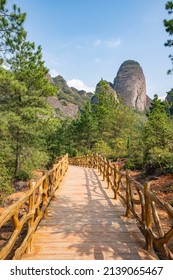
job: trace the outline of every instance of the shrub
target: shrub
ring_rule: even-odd
[[[64,100],[62,100],[61,103],[63,106],[67,106],[68,105],[66,101]]]
[[[108,157],[109,157],[109,156],[111,153],[111,149],[108,145],[104,140],[99,140],[94,146],[93,151],[96,153],[102,154],[103,156]]]
[[[142,157],[135,156],[137,157],[128,158],[126,162],[125,161],[125,166],[123,166],[127,169],[136,170],[134,169],[138,170],[141,170],[143,167],[143,161]]]
[[[25,171],[26,170],[21,170],[18,172],[17,173],[15,177],[18,181],[19,180],[25,181],[29,179],[31,179],[31,174],[30,173]]]
[[[157,147],[153,147],[155,148],[150,149],[148,155],[146,156],[145,163],[145,168],[147,172],[147,173],[152,174],[150,173],[156,172],[156,170],[162,173],[167,172],[173,172],[173,154],[169,151],[168,147],[163,149]]]

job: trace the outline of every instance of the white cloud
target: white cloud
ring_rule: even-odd
[[[106,42],[106,45],[110,48],[115,48],[121,45],[121,40],[119,39],[115,40],[111,40]]]
[[[121,45],[122,42],[121,41],[119,37],[118,39],[108,40],[102,40],[98,39],[92,44],[96,47],[101,46],[101,45],[105,46],[109,48],[115,48]]]
[[[50,69],[49,72],[51,76],[51,77],[55,77],[59,75],[59,72],[58,71],[54,69]]]
[[[163,95],[165,96],[158,96],[159,99],[163,101],[164,101],[167,95]]]
[[[95,88],[87,86],[88,85],[84,84],[84,82],[78,79],[73,79],[68,81],[67,82],[67,83],[69,87],[73,87],[79,90],[85,90],[87,92],[94,92]]]
[[[102,44],[103,42],[99,39],[95,41],[93,45],[96,46],[98,46]]]

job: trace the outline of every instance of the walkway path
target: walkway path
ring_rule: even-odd
[[[123,216],[125,211],[120,201],[114,200],[112,191],[106,188],[106,183],[102,181],[97,172],[93,169],[70,166],[61,186],[62,189],[57,191],[56,196],[51,202],[48,208],[48,214],[41,222],[33,238],[33,249],[31,254],[25,254],[22,259],[39,259],[72,260],[80,259],[97,260],[129,259],[133,260],[138,259],[157,259],[155,254],[147,252],[144,248],[145,240],[133,219],[128,219]]]

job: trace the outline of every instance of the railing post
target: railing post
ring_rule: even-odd
[[[96,154],[95,159],[95,163],[97,171],[98,169],[98,154]]]
[[[99,175],[102,175],[102,167],[101,169],[102,164],[102,160],[101,156],[99,156],[98,161],[98,165]]]
[[[106,168],[107,162],[106,158],[103,158],[103,180],[105,180],[106,176]]]
[[[69,157],[67,153],[66,155],[66,172],[67,172],[69,165]]]
[[[30,189],[33,189],[33,193],[29,198],[29,202],[28,213],[32,213],[32,215],[30,219],[28,221],[28,232],[31,231],[34,223],[34,214],[35,216],[34,208],[35,192],[34,190],[35,182],[36,181],[32,180],[30,182],[29,188],[30,186]],[[28,243],[26,251],[27,253],[31,253],[32,247],[32,234]]]
[[[84,167],[86,167],[87,169],[88,165],[88,155],[86,155],[86,163],[84,163]]]
[[[95,155],[91,154],[91,168],[94,168],[94,156]]]
[[[117,171],[118,169],[118,165],[114,164],[114,172],[113,170],[114,174],[114,189],[113,187],[114,195],[114,199],[118,199],[118,198],[119,182],[118,184],[119,180],[119,176]]]
[[[127,170],[126,172],[126,211],[125,216],[129,218],[130,218],[131,214],[130,209],[130,186],[131,188],[129,178],[128,176],[129,174]]]
[[[55,195],[56,184],[59,184],[61,176],[60,171],[61,173],[61,169],[58,173],[58,171],[55,164],[53,165],[52,176],[52,180],[51,189],[51,193],[52,197],[55,197],[54,193]]]
[[[106,172],[107,186],[109,190],[110,187],[110,161],[107,161],[107,168]]]
[[[47,213],[47,207],[49,195],[48,190],[48,172],[45,172],[45,176],[46,176],[45,180],[43,182],[43,199],[44,213],[44,217],[46,217]]]
[[[148,250],[152,250],[153,248],[153,241],[151,236],[149,232],[152,228],[152,214],[151,203],[149,198],[147,194],[147,190],[148,192],[150,189],[150,183],[146,183],[144,186],[144,191],[145,207],[145,225],[146,229],[145,233],[146,245],[146,249]]]

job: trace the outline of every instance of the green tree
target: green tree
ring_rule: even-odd
[[[31,147],[38,147],[39,150],[44,144],[43,138],[43,134],[44,126],[43,128],[44,118],[49,117],[51,110],[47,104],[45,97],[54,93],[54,88],[50,87],[50,85],[47,81],[41,68],[45,66],[37,67],[37,71],[35,70],[36,66],[34,64],[34,67],[29,69],[30,73],[27,69],[27,73],[26,77],[20,68],[20,72],[16,72],[10,73],[7,71],[1,69],[1,74],[0,79],[1,83],[0,102],[1,109],[2,119],[6,118],[8,127],[9,136],[12,141],[12,143],[15,155],[15,168],[14,173],[16,174],[19,172],[21,163],[21,157],[23,153],[28,153],[28,158],[31,154]],[[34,75],[34,70],[36,71],[36,75]],[[40,76],[37,75],[40,73]]]
[[[138,164],[138,168],[141,166],[142,162],[142,154],[143,150],[142,139],[142,128],[146,120],[145,116],[144,115],[137,112],[126,106],[122,103],[120,102],[117,107],[116,110],[116,114],[114,119],[113,132],[112,144],[111,145],[113,148],[115,156],[122,157],[126,157],[130,160],[131,164],[133,161],[133,167]]]
[[[74,122],[75,132],[75,137],[78,143],[78,147],[83,148],[81,147],[86,147],[87,150],[91,150],[92,147],[96,140],[97,136],[97,131],[98,127],[97,125],[97,121],[94,117],[91,104],[88,100],[78,119]]]
[[[109,85],[106,81],[102,80],[99,83],[99,89],[100,90],[96,91],[95,96],[98,101],[94,104],[93,105],[94,116],[97,121],[98,125],[98,131],[101,138],[105,140],[109,137],[111,136],[111,132],[113,127],[113,121],[115,117],[116,111],[117,102],[113,93],[109,91],[110,89]]]
[[[149,108],[149,115],[156,110],[161,112],[165,112],[165,108],[166,109],[164,101],[163,101],[159,99],[157,94],[155,94],[153,99]]]
[[[167,33],[171,36],[173,35],[173,20],[172,18],[170,19],[166,19],[162,22],[164,22],[165,29]],[[168,12],[169,15],[172,15],[173,11],[173,1],[168,1],[165,6],[165,8]],[[165,46],[166,46],[170,47],[173,46],[173,41],[172,39],[168,39],[166,43],[165,42]],[[173,55],[171,54],[170,53],[169,57],[171,61],[172,64],[173,62]],[[169,69],[171,70],[168,70],[168,74],[172,73],[173,69]]]
[[[22,165],[26,167],[26,160],[32,157],[33,166],[34,168],[34,157],[36,163],[39,156],[41,159],[41,153],[44,153],[45,164],[48,159],[45,154],[46,146],[46,142],[44,134],[45,119],[49,118],[52,112],[47,102],[47,97],[55,94],[56,90],[54,86],[50,84],[46,78],[47,70],[42,59],[42,51],[40,45],[37,49],[34,43],[27,41],[26,33],[22,26],[25,16],[20,14],[20,10],[15,7],[13,13],[8,16],[5,7],[6,1],[4,1],[1,10],[4,14],[5,20],[1,22],[7,26],[4,32],[5,36],[9,39],[3,42],[3,46],[8,52],[10,47],[11,56],[5,61],[8,63],[9,71],[4,70],[1,66],[0,73],[0,86],[1,84],[0,98],[1,118],[6,121],[8,130],[7,137],[7,141],[11,140],[10,144],[15,154],[15,162],[13,162],[14,174],[17,175],[21,169]],[[19,26],[15,33],[14,29],[15,26]],[[6,19],[8,23],[4,23]],[[13,42],[10,41],[12,37]]]
[[[57,155],[60,156],[67,153],[72,157],[77,155],[77,151],[76,147],[78,142],[77,142],[76,138],[74,121],[72,119],[68,118],[64,119],[54,120],[55,123],[56,121],[56,125],[54,126],[55,130],[54,129],[53,133],[49,133],[48,138],[49,148],[49,152],[54,160]]]
[[[145,147],[144,160],[145,160],[146,168],[148,172],[152,172],[158,168],[162,168],[162,169],[166,168],[166,163],[172,159],[173,139],[172,128],[172,124],[170,119],[167,114],[164,106],[161,101],[159,101],[156,95],[152,103],[151,110],[148,115],[148,120],[144,127],[144,134],[143,138]]]
[[[9,54],[9,52],[13,52],[14,48],[14,44],[15,45],[19,43],[20,44],[23,37],[24,36],[26,36],[26,32],[23,27],[23,23],[24,23],[26,17],[26,13],[21,13],[21,10],[15,5],[13,5],[12,11],[9,11],[6,7],[7,1],[5,0],[1,0],[0,3],[0,54],[1,61],[5,54]]]

